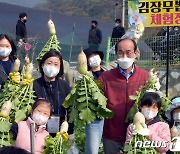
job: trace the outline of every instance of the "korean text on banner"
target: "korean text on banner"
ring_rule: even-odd
[[[128,17],[129,27],[131,27],[135,26],[139,23],[143,22],[144,26],[147,27],[169,26],[180,26],[180,0],[128,0]]]

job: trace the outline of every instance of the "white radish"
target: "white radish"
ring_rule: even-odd
[[[6,117],[10,115],[9,114],[11,110],[12,106],[12,102],[10,101],[6,101],[2,106],[0,114],[2,117]]]
[[[48,21],[48,25],[49,31],[51,35],[55,35],[56,33],[55,26],[52,20],[51,19]]]
[[[60,131],[61,132],[67,132],[68,130],[69,125],[67,121],[66,120],[61,124]]]
[[[18,72],[19,70],[20,64],[20,60],[17,58],[14,63],[14,72]]]
[[[157,70],[156,72],[155,68],[152,68],[149,72],[148,77],[148,81],[154,83],[156,83],[158,81]]]
[[[78,56],[77,60],[78,64],[78,71],[80,74],[84,74],[84,75],[88,74],[87,69],[87,60],[86,56],[82,50],[81,51]]]
[[[34,64],[30,63],[26,66],[26,77],[27,79],[31,79],[32,77],[33,69],[33,65]]]
[[[178,131],[175,125],[170,129],[171,137],[172,138],[179,136],[178,135]]]
[[[145,122],[145,118],[143,114],[141,112],[137,112],[134,116],[133,121],[134,127],[135,125],[135,130],[139,131],[140,130],[144,129]]]

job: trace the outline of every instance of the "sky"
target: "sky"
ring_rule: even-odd
[[[32,8],[33,7],[37,4],[42,3],[48,1],[46,0],[0,0],[0,2],[9,3],[7,4],[12,4],[20,6],[28,7]]]

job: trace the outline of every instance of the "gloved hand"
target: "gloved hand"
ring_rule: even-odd
[[[148,129],[146,124],[142,123],[141,124],[140,123],[141,127],[140,129],[136,129],[138,128],[134,125],[133,124],[132,128],[133,126],[132,131],[133,129],[132,134],[134,135],[139,134],[145,136],[149,136],[149,129]]]
[[[78,81],[82,79],[84,77],[77,71],[75,74],[75,80]]]
[[[147,128],[145,128],[143,129],[139,131],[138,130],[138,134],[145,136],[149,136],[149,129]]]

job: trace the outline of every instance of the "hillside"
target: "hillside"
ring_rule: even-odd
[[[36,5],[40,3],[44,3],[48,1],[46,0],[0,0],[0,2],[7,3],[7,4],[11,4],[21,6],[31,8],[35,7]]]
[[[40,4],[35,7],[36,8],[47,11],[55,12],[68,15],[79,16],[90,17],[101,20],[108,21],[113,21],[115,17],[115,12],[117,18],[121,18],[122,6],[122,0],[48,0],[47,3]]]

